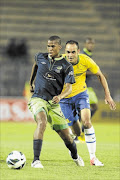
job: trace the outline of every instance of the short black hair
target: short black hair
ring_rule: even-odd
[[[79,43],[76,41],[74,40],[70,40],[66,42],[66,46],[68,44],[76,44],[76,45],[79,50]]]
[[[89,37],[88,36],[85,40],[85,43],[88,41],[95,43],[95,40],[93,38]]]
[[[61,45],[61,38],[58,36],[55,35],[48,38],[50,39],[47,40],[53,41],[57,41],[58,44]]]

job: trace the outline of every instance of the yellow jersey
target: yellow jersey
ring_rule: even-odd
[[[64,98],[69,98],[74,96],[86,90],[87,88],[86,81],[85,83],[86,79],[86,71],[89,70],[94,74],[96,74],[98,72],[99,68],[99,67],[91,58],[84,54],[79,54],[78,57],[78,63],[74,65],[73,66],[75,81],[74,85],[73,83],[72,86],[72,90],[71,94]],[[66,58],[66,56],[67,55],[63,54],[63,57]],[[64,86],[63,90],[63,92],[65,88]]]

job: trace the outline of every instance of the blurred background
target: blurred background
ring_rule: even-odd
[[[91,37],[95,39],[95,46],[93,54],[93,59],[100,67],[102,71],[105,75],[107,79],[112,96],[116,102],[120,102],[120,48],[120,0],[84,0],[86,1],[78,0],[63,0],[59,1],[53,0],[0,0],[0,14],[1,18],[0,25],[1,25],[0,32],[0,94],[2,98],[5,97],[5,98],[16,97],[20,98],[24,96],[24,91],[25,83],[29,80],[32,66],[34,62],[34,55],[38,52],[47,52],[46,46],[48,38],[52,35],[57,35],[61,37],[62,41],[62,47],[61,53],[64,53],[64,46],[66,41],[72,39],[78,41],[80,45],[80,49],[82,50],[84,46],[84,42],[87,37]],[[98,80],[94,76],[92,83],[93,88],[94,88],[99,100],[104,100],[104,92]]]

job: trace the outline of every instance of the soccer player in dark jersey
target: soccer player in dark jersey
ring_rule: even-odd
[[[64,98],[70,94],[72,90],[72,85],[75,81],[73,73],[73,69],[72,65],[59,54],[59,52],[61,48],[61,39],[57,36],[51,36],[48,40],[47,47],[48,53],[40,53],[36,54],[35,58],[35,62],[33,66],[31,75],[30,82],[31,91],[35,91],[34,92],[28,104],[29,109],[30,109],[34,116],[34,118],[37,124],[37,127],[34,133],[33,146],[34,154],[34,158],[32,164],[31,162],[31,167],[38,168],[43,168],[43,165],[41,163],[39,158],[40,156],[42,145],[44,132],[46,128],[47,120],[51,125],[51,126],[59,135],[63,140],[66,146],[69,150],[71,156],[75,163],[79,166],[84,166],[84,163],[81,157],[77,154],[77,150],[76,145],[69,133],[69,130],[68,125],[59,105],[59,101],[63,98]],[[33,89],[33,82],[35,78],[35,89]],[[65,83],[65,90],[66,91],[62,92],[63,86]]]
[[[66,41],[65,53],[64,57],[73,65],[75,81],[76,81],[72,86],[72,90],[71,94],[60,100],[60,104],[62,111],[68,122],[68,124],[75,133],[76,134],[80,134],[79,114],[81,114],[81,120],[84,126],[85,139],[89,153],[90,157],[90,163],[91,165],[100,166],[104,166],[104,164],[97,159],[95,153],[96,155],[96,140],[95,131],[93,126],[91,122],[91,117],[89,99],[87,91],[87,86],[85,81],[86,79],[86,71],[89,70],[95,75],[98,77],[103,88],[105,93],[105,102],[110,105],[109,106],[111,110],[115,110],[116,109],[116,105],[112,98],[110,94],[109,88],[106,80],[98,65],[89,57],[84,54],[79,54],[80,51],[78,42],[74,41],[75,40],[71,40],[67,42]],[[64,89],[63,87],[63,91],[64,93]]]

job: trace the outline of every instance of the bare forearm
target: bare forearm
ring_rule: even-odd
[[[100,70],[99,71],[96,75],[97,75],[104,89],[105,95],[105,102],[107,105],[108,103],[111,110],[115,110],[116,109],[116,105],[110,94],[110,93],[107,81],[106,79]]]
[[[104,89],[105,95],[105,96],[109,96],[110,94],[110,93],[109,89],[108,84],[105,77],[103,76],[105,75],[102,75],[98,76],[98,77]]]

